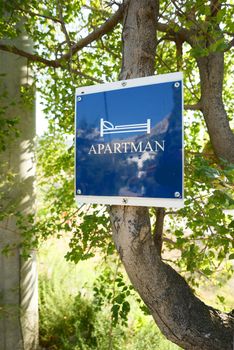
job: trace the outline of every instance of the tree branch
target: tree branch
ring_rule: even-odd
[[[24,57],[28,58],[30,61],[42,63],[47,66],[57,68],[63,66],[63,62],[88,45],[102,37],[104,35],[113,30],[116,25],[120,22],[123,16],[123,12],[125,5],[121,5],[114,15],[109,18],[106,22],[99,27],[94,29],[93,32],[88,35],[84,38],[80,39],[77,43],[72,46],[71,47],[69,52],[63,55],[58,59],[54,60],[50,60],[42,57],[36,54],[32,54],[26,51],[20,49],[15,46],[7,45],[0,42],[0,50],[8,52]],[[61,19],[60,22],[61,24]]]
[[[20,11],[33,17],[39,17],[47,19],[57,23],[61,23],[60,19],[56,18],[57,17],[41,14],[30,10],[26,10],[18,6],[15,7]]]
[[[81,71],[74,69],[70,68],[72,69],[70,69],[73,74],[77,75],[86,79],[88,79],[96,83],[99,83],[100,84],[104,82],[103,80],[93,77],[87,74],[81,72]]]
[[[224,349],[229,350],[233,349],[233,334],[234,326],[232,317],[206,305],[194,295],[186,282],[171,266],[164,263],[155,247],[154,238],[152,234],[148,209],[144,207],[124,206],[110,206],[110,216],[113,232],[113,239],[129,277],[135,289],[140,295],[149,309],[157,324],[166,337],[184,349],[197,350],[217,350]],[[124,41],[123,60],[121,76],[126,79],[145,76],[154,74],[155,67],[150,60],[147,61],[142,53],[147,46],[149,56],[155,53],[155,29],[156,25],[150,21],[158,19],[158,11],[152,19],[151,15],[156,5],[156,0],[136,0],[130,2],[129,8],[124,17],[123,36]],[[191,42],[190,31],[184,30],[182,34],[185,40]],[[161,23],[157,29],[166,32],[170,32],[170,28]],[[138,47],[143,49],[136,52]],[[163,230],[158,228],[160,234]]]
[[[71,49],[72,44],[70,38],[70,37],[67,30],[64,20],[63,15],[63,10],[62,5],[59,0],[58,0],[57,5],[58,7],[59,17],[61,25],[62,33],[63,31],[66,41],[67,45],[69,49],[70,51]],[[72,52],[71,53],[72,55]]]
[[[86,5],[83,6],[83,7],[93,12],[97,12],[102,14],[106,16],[109,16],[110,14],[111,13],[106,10],[101,8],[96,8],[92,6]]]
[[[85,47],[94,41],[98,40],[100,38],[104,35],[113,30],[116,25],[120,22],[123,16],[123,12],[124,8],[127,5],[121,5],[114,15],[109,18],[104,24],[94,30],[94,31],[84,38],[81,39],[74,45],[71,48],[72,55],[73,55],[77,52]],[[64,60],[70,57],[70,53],[67,53],[62,56],[59,60],[60,61]]]
[[[57,68],[61,66],[61,64],[57,61],[59,60],[50,60],[42,57],[36,54],[32,54],[23,50],[20,49],[15,46],[13,46],[5,44],[0,43],[0,50],[12,53],[26,58],[33,62],[43,63],[45,65],[49,67],[53,67]]]
[[[170,243],[168,244],[176,245],[176,242],[169,238],[165,237],[163,238],[163,242]]]
[[[227,45],[227,46],[224,51],[225,52],[229,51],[234,45],[234,37]]]
[[[170,35],[175,38],[178,37],[184,42],[190,43],[191,47],[194,43],[193,39],[192,38],[193,32],[190,30],[180,27],[178,31],[175,31],[172,27],[167,24],[159,22],[158,22],[156,26],[159,31]],[[173,26],[178,27],[178,26],[175,22]]]
[[[202,29],[201,28],[199,24],[196,19],[196,10],[202,5],[195,6],[191,6],[189,11],[184,12],[183,10],[182,12],[182,4],[181,4],[178,6],[175,0],[171,0],[177,12],[177,16],[182,17],[182,18],[185,17],[186,19],[194,24],[194,28],[198,29]]]
[[[114,241],[130,279],[136,289],[149,309],[157,324],[166,337],[180,346],[185,349],[198,350],[198,349],[209,350],[232,349],[233,340],[234,318],[230,315],[219,311],[205,304],[195,296],[186,282],[171,266],[164,263],[156,250],[151,233],[149,213],[147,209],[143,207],[119,206],[111,206],[110,210]]]
[[[216,17],[218,13],[221,9],[221,4],[220,0],[211,0],[210,9],[211,7],[211,17]]]
[[[57,9],[58,7],[59,16],[61,24],[61,28],[63,33],[65,37],[66,42],[69,52],[69,58],[67,61],[68,68],[71,74],[72,79],[73,79],[72,72],[72,43],[70,39],[70,37],[65,24],[63,14],[63,8],[61,2],[60,4],[60,0],[57,0]]]
[[[163,208],[157,208],[156,210],[155,208],[156,216],[156,221],[153,235],[154,241],[156,248],[157,249],[160,256],[161,256],[162,246],[163,238],[162,240],[163,232],[163,228],[165,213],[165,209]]]
[[[176,48],[176,53],[177,65],[177,69],[178,71],[182,70],[183,64],[183,40],[181,40],[181,38],[177,36],[175,40]]]
[[[195,104],[188,104],[184,105],[184,109],[187,110],[191,110],[195,111],[200,110],[201,112],[202,108],[202,104],[199,100],[199,102]]]

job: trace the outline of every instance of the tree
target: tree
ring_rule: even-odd
[[[30,8],[15,3],[13,9],[18,16],[23,15],[27,20],[27,30],[36,42],[43,43],[45,50],[42,56],[37,52],[32,54],[15,46],[2,44],[0,49],[26,57],[33,62],[37,62],[41,70],[51,74],[43,89],[47,104],[46,111],[54,114],[55,123],[51,121],[51,130],[57,138],[56,145],[50,145],[49,138],[44,138],[39,160],[60,148],[63,141],[58,138],[59,128],[67,132],[71,132],[71,120],[68,107],[64,108],[64,102],[69,100],[72,89],[72,79],[77,79],[77,83],[84,84],[101,81],[105,75],[107,80],[115,78],[120,58],[116,53],[120,46],[118,24],[123,17],[123,55],[121,77],[123,79],[154,74],[156,52],[157,71],[165,72],[162,64],[166,61],[167,71],[183,67],[185,72],[187,108],[203,113],[214,154],[209,148],[202,152],[203,143],[199,143],[199,131],[197,125],[202,123],[200,113],[195,113],[196,121],[187,140],[187,199],[185,208],[175,213],[168,213],[162,208],[156,209],[156,223],[152,234],[148,209],[144,208],[114,206],[109,209],[112,224],[114,241],[132,283],[143,299],[162,332],[172,341],[186,349],[231,349],[233,341],[233,314],[222,313],[206,305],[195,296],[185,280],[169,265],[164,262],[162,255],[163,229],[165,217],[172,214],[171,221],[177,224],[169,243],[182,250],[182,260],[192,275],[201,268],[204,274],[212,274],[212,268],[209,264],[210,258],[215,259],[221,264],[229,253],[233,224],[230,218],[226,218],[222,211],[224,205],[229,206],[234,203],[230,197],[233,178],[234,138],[223,103],[224,54],[233,46],[231,17],[233,9],[224,1],[175,1],[158,3],[152,0],[132,0],[124,2],[112,16],[99,2],[91,1],[87,6],[87,17],[81,15],[82,2],[76,1],[71,5],[65,1],[38,6],[33,2]],[[40,229],[47,232],[63,229],[75,233],[70,246],[77,254],[68,253],[68,257],[76,261],[90,256],[93,247],[111,247],[108,237],[109,223],[105,216],[100,217],[93,212],[93,221],[87,213],[76,209],[71,195],[72,191],[71,172],[64,178],[61,174],[71,162],[72,154],[71,149],[67,152],[61,151],[55,162],[55,152],[51,161],[53,165],[46,163],[43,172],[46,176],[59,184],[57,190],[51,190],[47,195],[48,207],[52,206],[50,225],[41,223]],[[91,33],[77,41],[77,31],[68,26],[74,16],[87,25]],[[183,225],[178,223],[186,216],[186,227],[194,232],[189,236],[185,236]],[[190,81],[192,75],[196,77],[197,67],[200,78],[199,87]],[[83,220],[82,231],[76,224],[77,211]],[[55,28],[58,24],[64,39],[56,39]],[[205,261],[203,266],[196,260],[201,252]],[[206,239],[205,245],[199,246],[203,241],[203,234]],[[61,211],[66,214],[63,218],[59,215]],[[42,28],[46,24],[50,32]],[[64,202],[65,194],[71,191]],[[98,62],[102,58],[102,69]],[[100,223],[105,228],[99,229]],[[199,199],[194,195],[200,193]],[[185,55],[187,62],[182,61]],[[98,231],[100,236],[95,238]],[[114,63],[109,64],[108,59]]]
[[[0,136],[1,188],[1,197],[0,213],[1,217],[0,234],[1,263],[0,276],[1,313],[0,320],[0,348],[5,350],[20,349],[28,350],[37,349],[38,343],[38,311],[37,288],[37,272],[35,251],[31,251],[26,258],[22,244],[25,235],[29,232],[35,211],[35,200],[34,185],[35,175],[34,152],[35,122],[34,93],[32,86],[31,72],[26,59],[6,52],[0,52],[1,82],[0,90],[1,96],[0,106],[1,116],[0,120],[1,126]],[[10,42],[22,49],[27,49],[31,48],[31,42],[25,34]],[[23,97],[23,90],[27,93]]]
[[[150,310],[157,324],[163,333],[171,340],[184,348],[191,349],[231,349],[233,342],[233,316],[220,313],[212,308],[207,306],[195,297],[183,278],[161,260],[161,250],[159,246],[161,240],[163,223],[163,208],[159,209],[156,224],[155,237],[152,236],[148,211],[144,208],[114,206],[110,209],[114,240],[129,277]],[[128,10],[125,14],[123,31],[124,43],[123,65],[121,78],[125,79],[139,76],[152,75],[154,71],[154,59],[156,23],[157,14],[155,1],[135,1],[129,3]],[[223,64],[223,52],[212,52],[205,56],[197,58],[201,79],[201,96],[199,108],[203,111],[211,141],[216,155],[233,161],[234,153],[233,149],[234,139],[223,105],[222,98]],[[187,40],[189,44],[196,46],[192,31],[185,30],[185,35],[181,40]],[[216,16],[220,8],[220,2],[211,2],[210,16]],[[202,39],[204,47],[209,47],[214,41],[213,35]],[[221,37],[219,27],[216,23],[217,37]],[[220,139],[227,141],[221,144]],[[145,27],[147,22],[147,32]]]

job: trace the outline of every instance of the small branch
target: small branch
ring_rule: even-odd
[[[172,260],[167,258],[162,258],[163,263],[164,262],[167,262],[172,263],[176,265],[175,261]]]
[[[84,38],[80,39],[79,42],[72,46],[71,49],[72,55],[73,55],[77,52],[93,42],[99,39],[104,35],[113,30],[116,25],[120,22],[123,16],[123,11],[126,5],[121,5],[114,15],[108,19],[105,23],[98,28],[94,29],[93,32]],[[70,53],[67,53],[62,56],[59,60],[60,61],[64,60],[70,57]]]
[[[43,63],[45,65],[49,67],[53,67],[57,68],[62,66],[61,65],[57,60],[49,60],[37,55],[38,54],[32,54],[23,50],[19,49],[15,46],[13,46],[2,44],[0,42],[0,50],[12,53],[28,59],[33,62]]]
[[[191,6],[189,12],[186,12],[182,11],[181,6],[182,5],[178,6],[175,0],[172,0],[172,2],[177,12],[177,15],[182,17],[184,16],[187,20],[188,21],[192,22],[197,29],[201,29],[201,28],[196,19],[195,12],[195,10],[194,6]],[[197,7],[199,8],[201,5]]]
[[[28,58],[30,61],[42,63],[47,66],[57,68],[63,66],[63,61],[68,59],[77,52],[93,42],[99,39],[104,35],[113,30],[116,25],[121,21],[123,15],[123,11],[126,5],[121,5],[115,14],[107,20],[107,21],[84,38],[80,39],[77,43],[72,46],[69,52],[61,56],[59,59],[53,60],[46,59],[36,54],[32,54],[23,50],[16,48],[18,47],[2,44],[0,44],[0,50],[12,53],[24,57]]]
[[[165,242],[170,243],[168,244],[176,245],[176,242],[171,239],[164,237],[162,241]]]
[[[121,263],[120,260],[119,256],[116,261],[116,267],[114,275],[113,283],[112,294],[112,299],[113,301],[116,295],[116,280],[118,275],[118,271]],[[108,335],[109,339],[108,344],[108,350],[112,350],[113,338],[113,314],[111,310],[110,319],[110,323]]]
[[[61,23],[60,19],[56,18],[57,17],[42,14],[38,13],[35,12],[30,10],[26,10],[22,8],[17,6],[16,9],[18,9],[18,10],[27,14],[33,17],[33,16],[38,17],[44,18],[50,20],[54,22]]]
[[[210,4],[211,12],[211,17],[217,17],[217,15],[221,9],[221,5],[222,7],[220,0],[211,0],[211,6]]]
[[[234,33],[229,31],[225,31],[224,29],[223,34],[225,34],[232,37],[234,36]]]
[[[162,12],[159,13],[158,20],[163,18],[164,17],[164,13],[167,11],[168,7],[169,6],[171,1],[170,0],[168,1],[164,1],[164,9],[163,10],[160,8],[159,10],[161,11],[162,10]]]
[[[178,31],[173,30],[172,27],[167,24],[159,22],[156,24],[157,30],[159,30],[161,32],[166,33],[170,35],[175,38],[178,37],[180,38],[182,42],[187,42],[192,46],[194,43],[192,38],[193,32],[190,30],[180,27]],[[178,28],[178,26],[175,22],[174,25],[174,26]]]
[[[156,56],[159,60],[169,71],[170,72],[171,71],[171,67],[160,57],[162,56],[159,56],[156,52]]]
[[[163,36],[157,40],[156,48],[161,42],[167,41],[165,40],[170,41],[174,41],[174,37],[169,35],[170,34],[167,34]]]
[[[155,228],[153,233],[153,237],[156,248],[160,256],[161,256],[162,247],[163,239],[162,240],[163,233],[163,228],[165,213],[165,209],[163,208],[157,208],[156,211],[156,219]]]
[[[76,75],[77,75],[86,79],[88,79],[94,82],[99,83],[100,83],[100,84],[104,82],[103,80],[96,78],[93,77],[87,74],[83,73],[78,70],[74,69],[71,68],[71,72]]]
[[[166,210],[165,215],[178,215],[178,211],[167,211]]]
[[[70,219],[80,212],[85,205],[86,204],[82,204],[82,205],[68,216],[59,224],[62,225],[68,221],[70,220],[68,219]]]
[[[105,45],[101,37],[100,39],[101,45],[103,50],[107,52],[112,55],[115,59],[117,59],[120,57],[115,53],[109,48]]]
[[[177,36],[175,39],[176,49],[177,68],[178,71],[182,70],[183,62],[183,40],[181,40],[181,38]]]
[[[87,9],[93,12],[97,12],[103,14],[105,16],[110,16],[110,13],[106,10],[99,8],[97,8],[87,5],[82,6],[86,9]]]
[[[188,76],[190,85],[192,86],[190,88],[184,81],[184,85],[190,92],[198,102],[200,101],[200,97],[198,96],[194,90],[195,90],[195,88],[190,76],[189,74]]]
[[[70,51],[72,45],[71,42],[68,32],[66,28],[66,27],[63,16],[63,9],[61,4],[59,0],[58,0],[57,4],[58,8],[60,21],[61,25],[61,28],[64,34],[66,41],[67,45]]]
[[[234,37],[227,45],[227,46],[224,51],[225,52],[229,51],[234,45]]]
[[[188,104],[184,105],[184,109],[187,110],[191,110],[195,111],[200,110],[201,112],[202,108],[202,105],[200,101],[198,103],[194,104]]]
[[[72,42],[71,42],[69,34],[66,27],[63,15],[63,8],[61,2],[60,4],[60,0],[57,0],[57,6],[58,8],[59,16],[61,23],[61,27],[62,31],[64,34],[67,46],[69,50],[69,58],[67,62],[68,66],[68,69],[70,72],[72,80],[73,80],[72,71]]]

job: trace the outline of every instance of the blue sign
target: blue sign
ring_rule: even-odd
[[[183,129],[182,112],[183,106],[182,73],[174,73],[164,75],[142,78],[80,88],[76,91],[76,191],[77,201],[87,203],[120,204],[171,207],[179,207],[183,205]]]

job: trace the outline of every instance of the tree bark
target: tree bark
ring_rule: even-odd
[[[148,209],[143,207],[111,206],[110,211],[114,242],[130,279],[134,287],[138,292],[149,309],[155,321],[162,332],[168,339],[185,349],[194,350],[233,350],[234,319],[230,315],[222,313],[206,305],[194,295],[184,279],[168,265],[161,261],[160,251],[155,243],[152,235]],[[121,75],[121,79],[140,77],[154,74],[154,63],[156,36],[156,22],[158,7],[155,0],[131,0],[128,6],[125,10],[123,32],[123,59]]]
[[[222,313],[215,309],[206,305],[193,294],[190,288],[182,277],[168,265],[161,260],[159,252],[155,245],[151,232],[149,214],[147,209],[143,207],[130,207],[112,206],[110,210],[114,242],[130,279],[133,285],[149,309],[156,323],[164,335],[170,340],[185,349],[192,350],[233,350],[234,318],[230,315]]]
[[[234,163],[234,135],[230,127],[226,111],[224,107],[222,94],[223,86],[224,64],[224,52],[216,52],[208,55],[208,56],[197,58],[197,63],[199,68],[201,85],[201,102],[202,110],[209,134],[212,146],[217,157],[228,160],[229,162]]]
[[[156,33],[156,19],[158,15],[159,4],[157,1],[145,0],[131,0],[129,1],[123,1],[127,4],[124,8],[123,30],[122,35],[123,50],[122,55],[122,67],[120,77],[120,79],[126,79],[147,76],[154,74],[155,66]]]
[[[17,225],[17,219],[13,212],[19,212],[25,216],[33,214],[35,209],[34,184],[35,169],[33,152],[35,132],[35,108],[26,104],[21,95],[21,88],[30,88],[32,81],[26,59],[10,53],[0,52],[0,71],[1,75],[0,86],[0,109],[5,108],[5,114],[1,113],[0,118],[8,119],[19,118],[19,122],[16,126],[20,132],[19,137],[7,138],[6,149],[0,153],[0,160],[1,192],[0,196],[1,200],[0,208],[3,213],[10,212],[0,223],[0,339],[0,350],[34,350],[38,348],[38,316],[37,273],[35,252],[31,252],[31,256],[26,260],[22,256],[20,245],[22,241],[21,231]],[[27,50],[31,47],[31,43],[24,34],[19,38],[11,41],[19,47]],[[10,186],[7,179],[9,173],[15,176]],[[3,254],[1,250],[9,245],[9,254]]]

